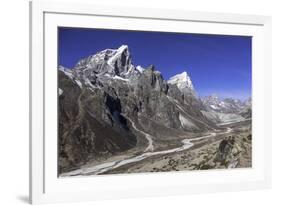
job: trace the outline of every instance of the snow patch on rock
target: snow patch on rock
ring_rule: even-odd
[[[74,80],[78,86],[82,89],[82,83],[78,80],[76,79]]]
[[[63,93],[63,91],[60,87],[59,89],[59,95],[60,97]]]
[[[125,50],[129,48],[128,47],[127,45],[123,45],[119,47],[115,53],[107,62],[110,66],[114,67],[114,64],[117,59],[120,58],[120,57]]]
[[[128,82],[129,80],[130,79],[126,79],[116,75],[113,77],[112,76],[113,79],[120,80]]]
[[[135,68],[141,73],[145,70],[145,69],[139,65]]]
[[[183,115],[179,114],[179,119],[181,123],[181,126],[184,128],[197,128],[197,126],[193,124],[190,120],[184,117]]]
[[[66,68],[62,66],[59,66],[59,70],[61,71],[72,80],[73,80],[74,76],[71,69]]]

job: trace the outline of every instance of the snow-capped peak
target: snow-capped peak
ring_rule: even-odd
[[[128,45],[121,45],[118,49],[119,52],[122,52],[126,49],[128,49]]]
[[[136,69],[141,73],[145,70],[142,66],[138,65],[137,67],[136,65]]]
[[[120,58],[123,53],[126,52],[127,52],[126,55],[127,56],[129,57],[130,53],[129,55],[128,46],[126,45],[121,45],[116,51],[114,55],[112,57],[108,59],[107,63],[112,66],[114,66],[115,61],[119,58]]]
[[[242,102],[238,99],[230,98],[221,98],[216,95],[213,94],[204,98],[202,98],[204,105],[212,109],[213,110],[224,113],[239,113],[243,108],[247,107],[247,106],[246,102]]]
[[[180,74],[178,74],[172,77],[168,80],[168,83],[172,84],[177,85],[177,87],[181,90],[187,88],[191,89],[192,90],[194,89],[193,86],[192,82],[189,76],[186,71],[185,71]]]
[[[128,59],[130,56],[129,49],[127,45],[122,45],[117,49],[106,49],[99,52],[95,54],[85,58],[81,60],[77,63],[75,67],[77,68],[81,68],[92,67],[96,64],[102,61],[107,61],[107,62],[109,65],[114,67],[114,64],[118,58],[120,58],[125,51],[125,55]]]

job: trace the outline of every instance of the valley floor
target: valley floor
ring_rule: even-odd
[[[224,125],[223,130],[219,130],[208,134],[204,133],[201,137],[189,138],[182,141],[183,146],[176,148],[172,148],[167,150],[157,151],[149,151],[139,154],[133,155],[123,155],[117,156],[101,164],[88,164],[77,170],[61,174],[60,177],[77,176],[85,176],[101,174],[112,174],[152,172],[180,171],[187,170],[223,169],[230,168],[247,168],[252,166],[252,145],[251,124],[251,120]]]

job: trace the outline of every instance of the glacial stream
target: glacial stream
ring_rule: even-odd
[[[69,172],[61,174],[60,177],[78,176],[89,175],[94,175],[101,174],[108,171],[122,166],[128,164],[140,161],[152,156],[166,154],[178,152],[189,149],[190,148],[194,145],[193,141],[201,140],[207,138],[214,137],[219,134],[226,134],[231,132],[232,130],[231,128],[227,128],[227,131],[223,132],[215,133],[211,133],[207,135],[200,137],[190,139],[186,139],[182,140],[183,145],[182,146],[177,148],[160,151],[148,151],[143,153],[143,154],[126,159],[121,159],[114,161],[105,163],[90,167],[85,167]],[[152,145],[152,149],[153,149],[152,140],[150,137],[149,145],[150,149],[146,148],[146,150],[150,150]],[[142,133],[145,134],[147,133]]]

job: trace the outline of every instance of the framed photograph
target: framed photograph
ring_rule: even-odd
[[[107,7],[83,4],[44,2],[30,2],[30,160],[30,200],[32,204],[139,197],[229,191],[236,191],[271,187],[271,182],[271,21],[270,17],[260,16],[141,8]]]

